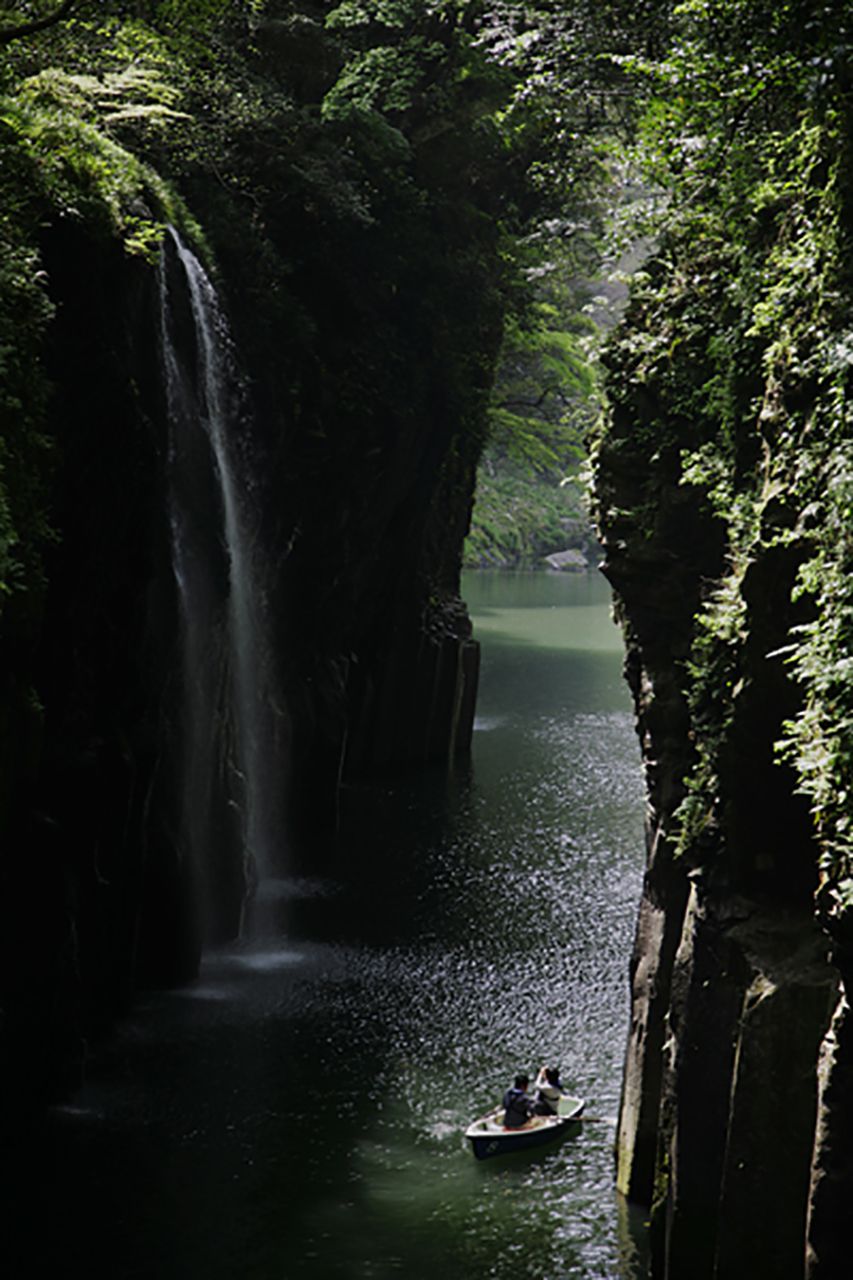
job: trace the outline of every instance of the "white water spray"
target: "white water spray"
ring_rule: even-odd
[[[268,618],[257,532],[256,455],[236,376],[230,333],[214,288],[200,261],[171,228],[177,269],[170,271],[165,258],[161,266],[161,328],[170,428],[170,512],[175,575],[178,583],[184,641],[185,735],[183,837],[201,874],[209,866],[208,845],[221,840],[216,818],[236,803],[240,810],[240,829],[247,887],[273,870],[281,837],[280,805],[282,721],[274,691]],[[185,285],[184,307],[191,321],[191,342],[182,345],[178,338],[177,291]],[[214,531],[204,499],[205,480],[198,474],[205,451],[212,462],[212,477],[207,477],[208,494],[215,493]],[[217,581],[215,565],[224,552],[226,584]],[[230,785],[224,770],[236,775],[236,786]],[[200,449],[199,430],[210,447]]]

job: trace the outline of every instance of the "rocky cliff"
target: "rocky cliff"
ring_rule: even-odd
[[[849,1194],[849,873],[849,607],[850,305],[849,113],[825,112],[825,103],[797,130],[772,132],[762,156],[755,131],[728,151],[729,175],[691,183],[636,284],[624,324],[607,357],[611,408],[598,445],[595,483],[606,562],[626,636],[627,662],[648,786],[648,865],[631,970],[632,1014],[618,1133],[617,1184],[628,1197],[650,1205],[656,1277],[835,1278],[846,1273],[843,1205]]]
[[[149,30],[142,76],[122,81],[120,42],[141,38],[120,25],[89,35],[85,51],[63,29],[11,79],[1,137],[13,289],[1,322],[13,379],[2,401],[7,474],[20,481],[0,502],[3,567],[0,838],[2,846],[2,1058],[8,1098],[59,1096],[79,1082],[86,1044],[144,985],[180,982],[195,972],[203,944],[236,936],[259,876],[323,864],[338,837],[342,789],[398,768],[450,760],[470,745],[478,652],[458,590],[461,556],[502,316],[497,236],[478,201],[490,199],[481,176],[465,170],[465,148],[489,152],[474,131],[447,132],[475,97],[469,76],[460,105],[427,65],[421,94],[386,121],[382,108],[340,100],[324,121],[319,110],[345,59],[311,10],[289,18],[254,29],[236,20],[211,67],[201,46],[163,42],[159,52],[185,93],[182,116],[170,115],[148,56],[159,32]],[[455,46],[453,22],[432,32],[443,57]],[[266,823],[265,853],[246,835]]]

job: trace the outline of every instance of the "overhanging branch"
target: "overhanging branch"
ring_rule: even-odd
[[[78,0],[64,0],[61,4],[52,12],[41,18],[12,27],[0,27],[0,45],[5,45],[17,39],[33,35],[54,25],[61,21],[69,14]]]

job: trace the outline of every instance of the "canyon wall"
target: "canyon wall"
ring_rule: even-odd
[[[622,1193],[650,1207],[655,1277],[825,1279],[846,1274],[843,1202],[849,1194],[849,977],[849,631],[850,517],[848,467],[851,446],[849,320],[852,297],[850,271],[849,132],[835,115],[804,134],[773,138],[773,169],[731,156],[732,176],[694,191],[695,202],[676,209],[635,285],[623,326],[606,355],[610,406],[596,449],[596,497],[606,565],[627,642],[626,674],[633,693],[648,790],[648,861],[631,970],[632,1008],[617,1145],[617,1182]]]
[[[450,119],[437,135],[423,128],[424,101],[386,127],[377,106],[321,121],[320,104],[341,70],[342,55],[309,7],[304,18],[230,30],[222,71],[205,66],[187,92],[185,122],[159,134],[132,105],[120,144],[103,123],[98,77],[76,80],[60,69],[26,81],[6,107],[19,123],[0,134],[15,241],[19,315],[7,315],[13,372],[24,371],[2,403],[12,498],[14,579],[0,617],[0,878],[0,1057],[10,1109],[68,1094],[80,1081],[88,1042],[129,1006],[140,986],[181,983],[196,973],[203,946],[238,936],[259,877],[320,870],[335,856],[344,793],[407,766],[447,765],[470,746],[479,655],[459,592],[460,565],[502,316],[497,236],[463,163],[476,138],[446,136],[456,107],[426,67],[423,75]],[[252,848],[252,802],[264,808],[268,849]],[[58,29],[59,52],[73,71],[76,48]],[[232,547],[235,522],[249,530],[242,552]],[[230,498],[224,468],[233,467],[239,492]],[[249,723],[266,717],[263,742]],[[260,618],[264,638],[247,636]]]

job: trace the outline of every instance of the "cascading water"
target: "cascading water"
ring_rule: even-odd
[[[170,429],[169,458],[170,515],[174,569],[179,595],[183,646],[182,753],[182,843],[209,907],[216,895],[213,882],[241,874],[245,896],[281,862],[284,717],[275,690],[261,546],[258,534],[258,450],[241,391],[228,326],[213,285],[198,259],[171,227],[161,263],[161,334]]]

